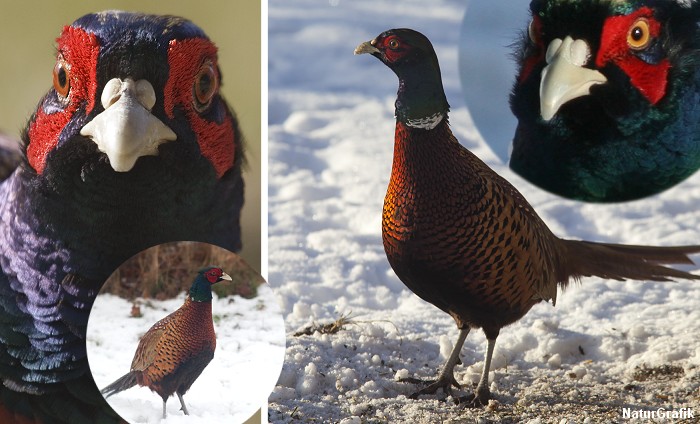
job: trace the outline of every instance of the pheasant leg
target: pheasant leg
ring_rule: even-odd
[[[166,419],[166,400],[164,397],[163,402],[163,419]]]
[[[178,393],[177,394],[177,395],[180,401],[182,407],[181,408],[185,415],[189,415],[189,413],[184,402],[184,400],[182,394]]]
[[[430,394],[435,393],[438,389],[442,389],[445,394],[452,395],[452,386],[459,388],[461,387],[454,377],[454,368],[457,363],[460,363],[459,355],[470,329],[469,328],[461,329],[457,342],[452,351],[444,367],[440,373],[436,381],[433,382],[426,387],[408,396],[412,399],[415,399],[419,396],[425,394]]]
[[[459,399],[459,403],[465,403],[469,407],[478,407],[486,405],[491,398],[491,394],[489,389],[488,378],[491,362],[496,340],[495,338],[491,339],[487,339],[487,350],[485,356],[484,366],[481,375],[480,380],[474,393],[465,397]]]

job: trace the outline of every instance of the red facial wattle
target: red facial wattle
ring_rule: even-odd
[[[653,10],[647,7],[643,7],[628,15],[608,17],[604,24],[599,51],[596,57],[596,66],[602,68],[611,63],[623,70],[629,77],[632,84],[652,104],[658,103],[666,93],[668,73],[671,66],[668,58],[664,58],[655,63],[649,63],[641,59],[639,55],[643,48],[636,49],[628,43],[629,32],[634,28],[634,24],[643,20],[652,44],[661,34],[661,24],[655,19]]]
[[[89,114],[93,109],[96,96],[97,84],[97,64],[100,45],[96,36],[79,28],[66,26],[58,40],[59,61],[65,61],[65,65],[69,70],[67,77],[67,90],[65,98],[65,106],[63,110],[47,112],[41,105],[28,129],[29,142],[27,149],[27,158],[30,165],[37,173],[41,174],[45,168],[47,154],[57,146],[61,133],[76,111],[81,105],[85,104],[85,115]]]
[[[219,279],[222,275],[223,271],[219,269],[215,268],[210,270],[205,274],[207,281],[213,284],[219,281]]]
[[[394,35],[390,36],[380,40],[381,46],[381,50],[383,51],[387,61],[391,63],[395,62],[405,55],[409,48],[409,46],[403,42],[400,38]]]
[[[197,78],[202,70],[202,66],[213,66],[218,80],[218,71],[216,67],[216,47],[211,41],[201,38],[182,40],[171,40],[168,52],[168,61],[170,69],[170,74],[165,87],[164,98],[165,112],[170,119],[174,118],[174,109],[177,105],[184,110],[196,136],[202,155],[210,161],[219,177],[223,176],[234,164],[234,148],[235,144],[234,129],[230,119],[225,119],[220,123],[205,119],[197,109],[199,99],[196,93]]]

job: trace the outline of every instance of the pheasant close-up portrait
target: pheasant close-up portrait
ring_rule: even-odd
[[[693,264],[688,255],[700,252],[700,245],[669,247],[637,246],[562,239],[553,234],[518,190],[462,145],[452,133],[448,120],[449,107],[443,87],[439,63],[431,42],[422,34],[410,29],[393,29],[359,45],[354,54],[371,54],[397,74],[399,86],[396,102],[396,120],[393,163],[382,214],[382,239],[387,258],[399,279],[420,298],[431,303],[452,317],[460,331],[458,339],[437,379],[412,394],[412,398],[442,390],[448,394],[461,386],[454,377],[454,367],[460,363],[460,352],[470,329],[483,329],[487,340],[483,369],[474,393],[457,398],[471,407],[487,405],[492,398],[489,375],[496,340],[502,328],[522,319],[533,306],[542,301],[556,303],[558,290],[585,277],[593,276],[622,281],[627,279],[661,281],[676,279],[699,280],[700,275],[664,266],[668,264]],[[416,382],[412,377],[403,381]]]
[[[519,66],[510,101],[512,111],[519,121],[513,140],[510,167],[526,179],[544,189],[568,198],[592,202],[612,202],[638,199],[658,193],[684,180],[700,167],[700,124],[698,104],[700,95],[700,3],[691,1],[535,0],[530,4],[531,21],[515,54]]]
[[[199,27],[186,18],[116,11],[86,14],[64,27],[55,40],[55,63],[45,73],[44,85],[49,88],[21,133],[21,162],[0,185],[0,378],[0,422],[60,422],[81,423],[114,422],[119,419],[104,401],[88,372],[85,347],[85,334],[89,311],[101,284],[121,262],[147,247],[173,240],[196,240],[215,244],[236,252],[242,248],[240,218],[244,194],[242,172],[244,141],[236,115],[220,94],[223,81],[216,46]]]

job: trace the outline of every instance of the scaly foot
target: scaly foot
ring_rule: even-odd
[[[416,399],[421,395],[435,393],[438,389],[442,389],[445,394],[454,397],[452,393],[452,385],[460,390],[461,386],[456,380],[453,374],[445,375],[447,374],[441,374],[437,380],[424,380],[413,378],[402,378],[397,381],[415,384],[423,384],[428,383],[428,386],[410,395],[409,398]]]
[[[466,396],[461,397],[457,398],[456,403],[462,405],[467,408],[480,408],[486,406],[492,397],[489,388],[481,388],[477,387],[477,390],[473,393]]]

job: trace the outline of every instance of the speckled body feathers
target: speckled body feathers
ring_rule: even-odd
[[[538,300],[555,298],[556,292],[548,282],[557,280],[556,269],[557,253],[553,236],[521,195],[507,182],[493,172],[454,138],[446,121],[432,131],[413,129],[397,123],[393,169],[383,209],[383,241],[390,263],[404,283],[414,292],[454,317],[460,327],[471,326],[497,329],[516,320]]]
[[[454,137],[446,120],[431,131],[410,128],[397,122],[393,168],[384,204],[382,225],[384,246],[391,265],[403,282],[418,295],[451,315],[460,328],[475,327],[497,335],[500,328],[519,319],[535,304],[543,300],[555,302],[558,286],[565,286],[572,279],[593,275],[616,279],[634,278],[639,279],[666,280],[671,277],[696,278],[700,277],[658,265],[662,263],[691,263],[686,254],[700,251],[700,246],[673,248],[613,245],[560,239],[551,232],[522,195],[511,185],[460,144]]]
[[[194,302],[188,297],[183,305],[176,311],[157,322],[144,334],[140,340],[133,359],[130,372],[103,390],[107,396],[137,384],[148,387],[165,399],[176,393],[185,394],[214,356],[216,341],[213,324],[211,302]]]

